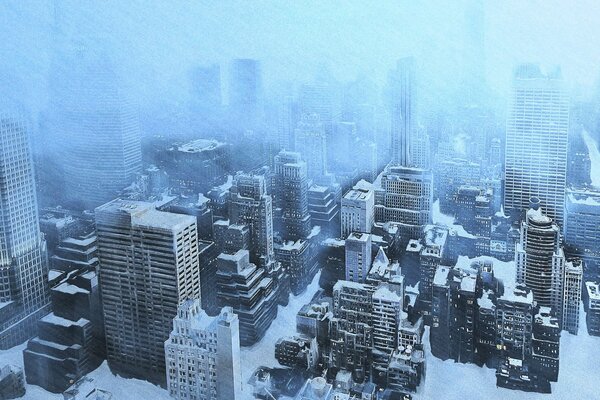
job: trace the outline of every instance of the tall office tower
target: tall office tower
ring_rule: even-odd
[[[534,299],[539,306],[550,307],[560,322],[562,318],[565,258],[560,243],[559,227],[547,215],[543,214],[541,209],[535,199],[532,202],[532,207],[526,214],[526,220],[521,223],[520,241],[515,248],[515,259],[517,271],[517,282],[525,285],[532,290]]]
[[[188,299],[178,306],[177,316],[173,320],[173,329],[168,339],[164,344],[164,354],[167,367],[167,389],[172,397],[178,400],[211,400],[226,399],[239,400],[242,396],[241,366],[240,353],[239,324],[238,318],[231,307],[224,307],[217,317],[210,317],[201,309],[199,300]]]
[[[192,98],[192,102],[198,106],[198,111],[204,114],[203,117],[210,117],[210,115],[205,115],[206,112],[214,112],[218,110],[222,104],[221,85],[221,70],[219,64],[214,64],[207,66],[199,66],[192,69],[191,74]]]
[[[326,83],[315,83],[313,84],[305,84],[300,88],[299,99],[299,107],[300,115],[310,115],[315,114],[319,116],[319,120],[321,123],[326,135],[332,134],[333,122],[335,115],[334,107],[333,88]]]
[[[125,98],[122,87],[114,67],[106,56],[88,49],[79,49],[73,62],[74,70],[65,93],[61,97],[58,105],[61,125],[58,140],[60,144],[59,154],[63,164],[65,183],[65,193],[70,203],[77,208],[93,208],[113,199],[126,187],[132,183],[136,173],[141,172],[141,135],[138,117],[134,106]]]
[[[293,96],[285,96],[280,107],[279,114],[279,130],[278,145],[279,149],[293,151],[295,148],[295,131],[298,120],[298,106],[295,102]]]
[[[229,216],[231,224],[246,225],[250,228],[250,253],[252,262],[262,267],[270,263],[273,259],[274,250],[273,245],[273,222],[272,199],[267,193],[266,185],[264,176],[239,173],[234,177],[229,194]]]
[[[372,259],[372,242],[371,235],[366,233],[360,233],[352,232],[347,238],[345,242],[345,279],[348,281],[359,282],[364,283],[371,267]]]
[[[423,232],[424,227],[431,222],[431,211],[433,200],[433,178],[430,171],[417,168],[411,168],[388,166],[384,172],[379,186],[375,192],[375,222],[392,222],[399,225],[402,238],[406,242],[411,239],[419,239]]]
[[[416,131],[413,139],[415,139],[411,141],[411,147],[410,152],[412,165],[419,168],[428,169],[431,167],[431,149],[430,138],[425,128],[419,127]]]
[[[579,312],[582,295],[583,262],[578,259],[566,262],[565,267],[564,299],[563,314],[562,320],[563,322],[563,329],[575,335],[578,335],[579,321]]]
[[[99,270],[104,311],[107,352],[107,359],[111,369],[143,379],[149,379],[156,382],[164,382],[165,376],[164,343],[170,333],[170,322],[176,316],[178,304],[188,299],[200,299],[200,269],[198,259],[198,244],[196,218],[192,216],[159,211],[150,203],[139,202],[116,199],[97,208],[95,212],[100,266]]]
[[[306,161],[308,177],[311,179],[320,179],[327,171],[326,134],[318,114],[303,114],[295,133],[295,150],[301,154],[302,158]]]
[[[565,201],[566,171],[567,163],[567,142],[569,122],[569,100],[563,88],[560,70],[548,75],[543,75],[537,65],[526,64],[516,67],[509,104],[506,134],[504,207],[508,211],[522,212],[528,208],[530,197],[535,196],[541,200],[541,204],[550,218],[554,219],[560,227],[563,223],[563,212]]]
[[[229,93],[229,105],[231,109],[233,117],[237,119],[234,124],[237,128],[252,129],[256,127],[260,117],[262,97],[262,79],[260,62],[252,59],[234,59],[230,68]]]
[[[282,218],[283,230],[282,235],[284,239],[294,240],[304,239],[308,236],[311,230],[311,221],[308,209],[308,183],[306,163],[301,158],[300,153],[285,151],[281,151],[275,158],[276,200],[277,205],[282,209]]]
[[[350,190],[343,197],[341,203],[341,237],[346,238],[351,232],[370,233],[374,223],[374,207],[375,207],[373,186],[368,182],[361,180]]]
[[[600,244],[600,191],[592,190],[586,190],[568,189],[566,197],[565,217],[563,235],[564,233],[565,251],[569,256],[573,256],[581,258],[585,261],[585,267],[584,274],[587,279],[598,279],[600,276]]]
[[[413,58],[403,58],[398,61],[396,69],[390,76],[392,107],[392,164],[408,167],[412,166],[410,154],[412,138],[414,134],[415,125],[413,120],[415,100],[414,96],[415,74],[415,63]]]
[[[48,268],[45,241],[40,233],[30,140],[26,123],[19,111],[9,106],[0,108],[0,197],[0,349],[6,349],[14,346],[35,335],[37,321],[49,311],[49,297],[47,279]]]

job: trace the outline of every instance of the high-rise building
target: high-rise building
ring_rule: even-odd
[[[549,307],[539,307],[534,317],[534,321],[532,335],[532,364],[531,362],[532,371],[538,374],[548,380],[556,382],[558,380],[559,364],[560,330],[559,322]]]
[[[589,282],[585,282],[585,289],[584,293],[585,297],[583,300],[586,313],[586,322],[588,334],[596,336],[600,336],[600,285],[596,282],[587,281]]]
[[[372,242],[370,234],[352,232],[347,238],[345,242],[345,260],[346,280],[356,282],[365,282],[368,273],[371,267],[372,257]]]
[[[527,210],[526,220],[521,223],[520,242],[516,245],[515,258],[517,273],[516,279],[518,283],[524,284],[531,289],[534,299],[539,306],[550,307],[561,322],[563,305],[565,256],[560,245],[559,228],[550,217],[544,214],[538,204],[532,203],[533,208]]]
[[[177,313],[177,306],[186,299],[200,299],[200,274],[197,229],[194,216],[157,211],[151,203],[128,201],[117,199],[96,208],[96,223],[102,300],[104,309],[107,355],[107,359],[111,368],[122,373],[158,382],[164,382],[165,374],[164,343],[170,333],[170,323]]]
[[[361,180],[350,190],[343,197],[341,203],[341,237],[346,238],[351,232],[370,233],[374,222],[374,215],[375,199],[372,185],[365,181]]]
[[[311,228],[311,221],[308,209],[308,181],[306,164],[301,158],[299,153],[285,151],[281,151],[275,158],[276,199],[277,204],[282,210],[282,225],[283,230],[282,235],[285,239],[293,240],[304,239],[309,235]]]
[[[564,294],[563,317],[562,315],[563,329],[573,334],[577,335],[579,326],[579,312],[582,295],[582,287],[583,265],[582,261],[578,259],[566,262],[565,267]]]
[[[392,164],[408,167],[412,165],[410,156],[411,144],[411,139],[414,134],[415,122],[414,124],[415,88],[415,63],[413,58],[403,58],[398,61],[396,69],[391,75],[392,103]]]
[[[262,81],[261,66],[259,60],[247,59],[234,59],[230,68],[229,91],[229,105],[235,118],[234,125],[240,128],[249,129],[255,128],[261,115],[262,89]]]
[[[504,205],[506,210],[521,212],[527,210],[530,197],[534,196],[538,197],[548,216],[562,226],[565,196],[567,157],[567,143],[569,123],[569,99],[563,88],[559,70],[547,75],[542,74],[538,65],[525,64],[516,68],[510,97],[506,132]]]
[[[322,177],[327,171],[326,133],[319,115],[314,114],[303,114],[301,119],[295,132],[295,150],[301,154],[302,159],[306,161],[308,177],[313,179]]]
[[[231,224],[244,225],[248,225],[250,232],[250,249],[251,261],[260,266],[264,266],[270,263],[273,259],[274,250],[273,239],[273,219],[272,200],[271,196],[267,194],[267,189],[264,176],[239,173],[234,177],[233,183],[229,192],[229,216]]]
[[[20,111],[10,106],[2,107],[0,111],[0,295],[0,349],[10,348],[35,335],[37,321],[49,312],[48,267],[45,241],[40,233],[33,167],[29,134],[26,122]]]
[[[60,123],[58,137],[60,143],[59,154],[64,171],[65,191],[69,203],[78,208],[96,207],[116,197],[118,193],[133,182],[135,174],[141,172],[141,135],[138,117],[135,107],[124,95],[124,91],[113,66],[107,57],[89,49],[80,49],[73,62],[74,70],[70,77],[69,84],[59,103]]]
[[[400,228],[402,239],[407,242],[411,239],[419,239],[423,232],[424,227],[431,222],[431,211],[433,200],[433,179],[430,171],[417,168],[412,168],[388,166],[382,175],[380,183],[375,192],[375,218],[376,222],[391,222],[397,224]]]
[[[498,298],[496,313],[496,323],[497,327],[496,342],[497,347],[502,353],[514,359],[520,360],[524,360],[531,355],[531,344],[533,324],[534,308],[534,300],[532,292],[527,286],[518,285],[514,288],[506,287],[503,295]]]
[[[167,367],[166,376],[168,393],[174,398],[180,400],[207,400],[228,399],[237,400],[241,399],[242,390],[239,329],[239,320],[231,307],[224,307],[217,317],[210,317],[201,309],[199,300],[189,300],[183,302],[178,308],[177,315],[173,320],[173,329],[168,339],[164,344],[164,354]]]

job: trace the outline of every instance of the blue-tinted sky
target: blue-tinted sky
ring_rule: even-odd
[[[171,1],[127,0],[86,1],[58,0],[61,26],[67,31],[83,35],[91,34],[102,39],[118,58],[128,80],[142,96],[173,95],[186,89],[188,69],[195,64],[218,62],[225,64],[233,57],[248,57],[262,59],[267,86],[278,80],[305,80],[312,76],[317,65],[325,62],[339,80],[349,80],[361,73],[368,74],[381,84],[397,58],[408,55],[417,56],[423,75],[439,86],[456,79],[463,67],[460,56],[465,36],[465,7],[470,1],[228,1]],[[488,83],[502,93],[510,81],[511,68],[518,62],[531,61],[561,65],[568,82],[591,85],[600,73],[600,2],[592,0],[578,1],[539,0],[535,1],[502,0],[485,2],[485,51]],[[44,84],[51,44],[49,32],[53,21],[53,2],[46,0],[3,0],[0,4],[0,62],[4,85],[16,81],[29,92],[36,93]]]

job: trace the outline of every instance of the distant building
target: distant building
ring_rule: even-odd
[[[205,193],[213,187],[225,182],[230,168],[230,145],[215,140],[197,139],[183,144],[177,144],[161,152],[159,165],[169,175],[170,184],[187,193]]]
[[[374,210],[375,204],[374,199],[374,192],[371,184],[361,181],[345,194],[341,201],[341,237],[346,238],[351,232],[370,233],[374,222]]]
[[[32,158],[28,128],[20,111],[9,107],[0,111],[0,182],[0,208],[3,216],[0,222],[0,349],[8,349],[35,335],[38,320],[49,312],[48,279],[48,270],[46,244],[40,232]]]
[[[306,161],[308,178],[313,179],[318,178],[326,174],[327,170],[327,158],[326,135],[325,129],[318,114],[304,114],[295,132],[295,150],[301,154],[302,159]]]
[[[564,301],[562,323],[563,321],[563,329],[572,334],[578,335],[580,313],[579,312],[582,296],[582,286],[583,264],[581,260],[574,260],[566,262],[565,267]]]
[[[158,382],[164,382],[165,376],[164,351],[163,345],[170,332],[169,323],[177,313],[177,305],[187,299],[200,299],[200,270],[198,262],[198,241],[195,217],[156,210],[152,204],[116,199],[96,209],[96,219],[102,300],[104,310],[108,365],[118,372]]]
[[[238,400],[242,398],[242,391],[239,328],[238,318],[231,307],[224,307],[217,317],[208,317],[201,308],[198,300],[186,300],[178,308],[177,316],[173,320],[173,330],[164,345],[164,352],[167,368],[167,389],[172,397],[179,400],[208,400],[227,399]]]
[[[564,88],[559,68],[548,75],[543,74],[537,64],[522,64],[515,69],[511,93],[509,100],[506,135],[504,208],[508,211],[522,212],[529,208],[529,201],[532,196],[538,197],[547,215],[562,226],[565,201],[568,132],[569,126],[569,100]]]

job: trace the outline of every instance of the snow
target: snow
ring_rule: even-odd
[[[590,159],[591,163],[591,169],[590,178],[593,186],[600,188],[600,153],[597,142],[595,141],[587,131],[583,130],[582,133],[583,139],[588,149]]]
[[[505,262],[489,256],[481,256],[473,258],[470,258],[466,256],[459,256],[455,267],[462,269],[470,270],[472,269],[471,265],[476,262],[483,262],[487,261],[492,262],[493,265],[494,277],[501,280],[507,287],[516,287],[516,266],[514,261]]]
[[[114,399],[125,400],[143,399],[164,400],[172,400],[167,391],[146,381],[134,379],[128,379],[118,376],[113,375],[110,371],[106,362],[87,376],[93,379],[97,388],[106,390],[112,393]],[[20,345],[7,350],[0,351],[0,367],[6,364],[11,364],[23,368],[23,358],[22,353],[26,346],[26,342]],[[63,395],[50,393],[35,385],[26,385],[26,394],[20,399],[29,400],[64,400]]]
[[[455,218],[451,216],[444,214],[440,211],[439,198],[432,204],[432,220],[435,225],[440,225],[445,226],[449,228],[452,234],[462,237],[472,239],[476,238],[475,236],[467,232],[462,225],[455,224]]]
[[[289,304],[285,307],[279,306],[277,318],[272,323],[262,340],[250,347],[241,348],[242,380],[244,387],[244,393],[241,400],[249,399],[253,399],[252,392],[252,387],[247,383],[257,368],[261,366],[272,367],[280,367],[274,356],[274,348],[275,344],[280,337],[296,335],[296,315],[304,305],[310,302],[315,294],[319,289],[319,284],[320,272],[318,272],[308,286],[304,293],[297,296],[290,296]]]
[[[431,354],[429,340],[429,327],[426,328],[423,340],[426,353],[426,376],[424,381],[415,396],[415,400],[425,400],[441,398],[448,400],[479,399],[494,400],[520,400],[525,398],[529,400],[553,400],[594,399],[598,398],[598,389],[597,385],[598,375],[597,363],[600,356],[600,337],[593,337],[588,335],[585,320],[585,315],[582,304],[580,310],[580,324],[579,335],[575,336],[563,331],[561,336],[560,351],[560,368],[558,382],[552,384],[552,394],[527,393],[496,387],[495,370],[470,364],[456,363],[452,360],[442,361]]]

